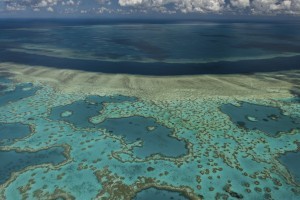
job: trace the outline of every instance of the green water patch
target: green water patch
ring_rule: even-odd
[[[137,193],[133,200],[187,200],[189,199],[179,192],[172,191],[159,189],[152,187],[147,189],[140,191],[142,192]]]
[[[144,158],[155,154],[159,154],[163,156],[170,157],[179,157],[185,155],[188,151],[186,147],[186,143],[172,136],[172,132],[173,130],[158,123],[152,118],[148,118],[140,116],[132,116],[134,117],[119,118],[107,119],[98,125],[106,130],[110,133],[114,135],[120,136],[124,139],[126,143],[132,143],[138,141],[142,141],[142,146],[134,147],[133,151],[137,157]]]
[[[10,91],[5,91],[0,92],[0,106],[3,106],[11,102],[15,102],[22,99],[35,95],[35,93],[41,88],[37,87],[34,87],[33,84],[29,83],[24,83],[17,85],[14,90]]]
[[[10,79],[4,76],[1,76],[1,72],[0,74],[0,84],[8,84],[12,82]]]
[[[54,165],[61,163],[66,159],[64,155],[64,148],[62,147],[54,147],[44,150],[42,150],[34,152],[19,152],[12,150],[14,151],[0,151],[0,156],[1,160],[0,165],[0,185],[6,182],[10,177],[13,172],[17,172],[22,170],[30,166],[34,166],[42,164],[46,164],[50,163]]]
[[[0,123],[0,146],[8,145],[12,144],[15,140],[20,139],[30,134],[31,132],[30,127],[27,125],[19,123]]]
[[[282,113],[281,109],[274,107],[259,105],[250,103],[242,102],[240,106],[236,106],[231,104],[225,104],[221,106],[221,111],[229,116],[232,122],[239,126],[239,127],[251,130],[259,130],[263,132],[272,136],[276,136],[280,132],[288,132],[292,130],[292,129],[296,129],[300,128],[300,118],[293,118]]]
[[[300,153],[299,151],[297,152],[290,152],[286,153],[283,155],[279,157],[279,161],[287,168],[293,177],[295,181],[299,184],[300,184],[300,169],[299,171],[300,163]]]
[[[136,98],[119,95],[117,96],[96,96],[93,95],[86,97],[86,99],[73,102],[73,103],[67,105],[55,107],[51,109],[51,112],[49,118],[52,120],[64,121],[72,124],[76,127],[83,128],[91,128],[96,127],[96,125],[92,123],[89,122],[89,118],[90,118],[99,114],[99,113],[103,108],[103,103],[119,103],[127,101],[131,102],[136,101]]]

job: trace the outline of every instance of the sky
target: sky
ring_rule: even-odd
[[[159,15],[166,15],[173,16],[202,14],[203,15],[238,15],[257,16],[261,15],[270,16],[286,15],[291,16],[300,16],[300,0],[0,0],[0,17],[15,17],[54,16],[58,17],[73,16],[99,16],[103,15],[107,16],[112,15],[136,16],[143,15],[148,15],[152,16]]]

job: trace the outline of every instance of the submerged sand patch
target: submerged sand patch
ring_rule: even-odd
[[[77,93],[107,95],[118,94],[133,96],[144,99],[159,100],[192,99],[206,97],[224,98],[228,97],[233,98],[288,98],[292,96],[290,91],[294,86],[294,84],[282,78],[282,77],[294,72],[282,72],[262,73],[247,75],[206,75],[172,76],[150,76],[119,74],[108,74],[65,69],[58,69],[40,66],[32,66],[9,63],[0,63],[0,71],[12,73],[18,81],[27,82],[41,82],[50,85],[60,91],[66,93]]]

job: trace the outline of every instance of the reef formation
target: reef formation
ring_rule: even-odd
[[[13,79],[1,77],[0,82],[0,155],[1,159],[0,170],[0,199],[7,199],[144,199],[235,199],[286,199],[300,199],[300,176],[297,168],[299,155],[300,127],[300,106],[298,101],[277,98],[222,98],[202,97],[189,101],[179,99],[159,100],[144,99],[139,97],[121,95],[102,95],[78,93],[64,93],[47,84],[19,82]]]

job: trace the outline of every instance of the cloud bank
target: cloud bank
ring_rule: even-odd
[[[300,15],[300,0],[0,0],[0,13],[35,12],[44,12],[66,14],[77,13],[86,14],[117,13],[123,14],[140,13],[151,13],[153,12],[174,14],[175,13],[208,13],[217,14],[232,13],[236,14],[271,15],[285,14],[294,15]]]

